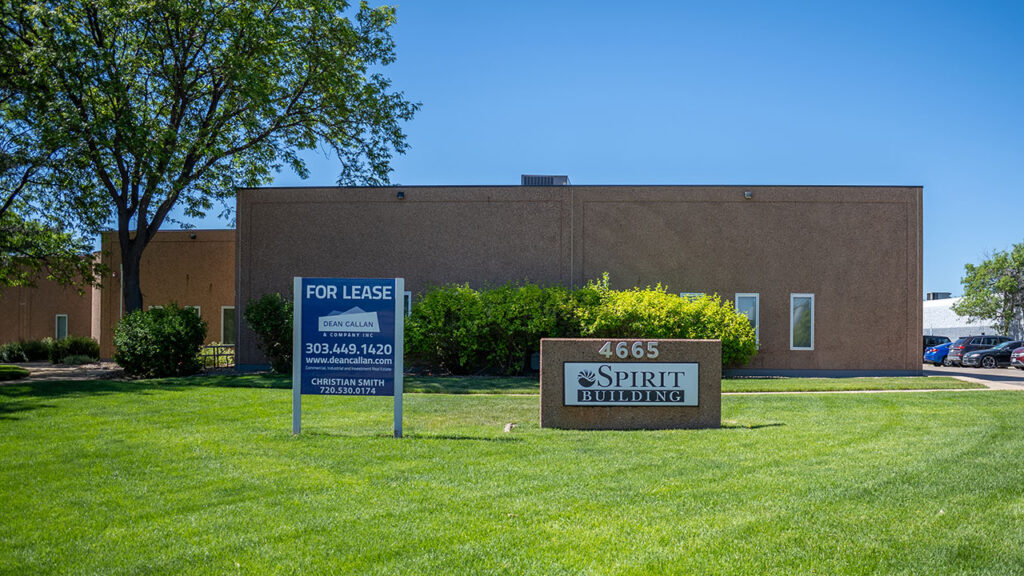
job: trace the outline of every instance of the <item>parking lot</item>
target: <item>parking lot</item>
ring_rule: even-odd
[[[1013,368],[998,368],[990,369],[980,368],[935,366],[931,364],[924,364],[923,369],[926,376],[955,376],[966,377],[990,384],[1000,384],[1017,386],[1024,390],[1024,371]]]

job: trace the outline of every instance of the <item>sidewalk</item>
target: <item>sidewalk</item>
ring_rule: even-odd
[[[0,382],[0,384],[14,384],[30,382],[61,381],[78,381],[108,379],[117,379],[123,377],[123,370],[114,362],[103,362],[71,366],[65,365],[55,365],[48,362],[33,362],[29,363],[19,363],[13,364],[31,371],[27,378],[5,382]]]

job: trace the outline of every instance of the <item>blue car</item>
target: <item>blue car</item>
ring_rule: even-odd
[[[924,355],[924,362],[933,364],[936,366],[944,365],[949,366],[952,364],[947,362],[947,358],[949,349],[953,342],[948,342],[940,345],[927,348]]]

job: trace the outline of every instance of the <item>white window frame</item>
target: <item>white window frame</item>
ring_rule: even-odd
[[[69,335],[69,319],[67,314],[55,314],[55,340],[59,340],[66,339]],[[59,328],[60,318],[64,317],[65,329],[65,333],[63,338],[60,337]]]
[[[412,291],[403,291],[403,306],[405,318],[411,316],[412,296]]]
[[[233,304],[232,306],[221,306],[220,325],[220,338],[219,342],[222,344],[225,344],[224,339],[224,311],[228,309],[232,310],[232,315],[234,315],[234,308]],[[237,322],[235,323],[236,337],[237,342]]]
[[[198,316],[202,319],[201,310],[201,306],[197,305],[187,305],[182,307],[184,308],[182,309],[192,309],[196,311]]]
[[[813,351],[815,340],[815,295],[812,293],[791,293],[790,298],[790,310],[789,314],[790,320],[790,336],[789,338],[790,350],[795,351]],[[796,347],[793,342],[794,334],[794,301],[798,298],[810,298],[810,347]]]
[[[683,292],[679,293],[680,298],[699,299],[704,297],[707,293],[699,292]]]
[[[760,345],[759,335],[760,329],[759,313],[760,315],[760,302],[759,293],[736,293],[734,299],[734,303],[736,311],[739,312],[739,301],[741,297],[753,297],[755,301],[754,312],[755,341],[758,349]]]

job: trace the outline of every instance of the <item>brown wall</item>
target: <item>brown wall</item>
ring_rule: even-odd
[[[37,340],[47,337],[54,338],[56,334],[56,314],[68,314],[68,336],[97,338],[98,334],[93,331],[92,318],[93,301],[99,298],[97,289],[87,287],[81,296],[76,288],[61,286],[55,282],[46,280],[45,274],[41,274],[34,279],[35,287],[24,287],[6,288],[0,292],[0,344],[20,340]]]
[[[180,231],[160,231],[145,249],[142,260],[140,280],[144,306],[166,305],[173,301],[182,306],[200,306],[200,316],[208,323],[207,344],[221,340],[221,306],[235,306],[235,230],[185,230]],[[112,272],[104,280],[99,315],[101,354],[105,359],[113,356],[113,330],[122,315],[122,297],[120,287],[120,249],[116,232],[104,232],[101,237],[104,260]]]
[[[617,186],[505,187],[428,187],[247,189],[238,191],[238,303],[273,291],[289,296],[292,276],[405,277],[407,289],[417,292],[433,284],[464,281],[476,286],[517,280],[578,285],[609,271],[614,288],[661,283],[674,292],[714,292],[731,301],[737,292],[760,293],[760,352],[748,368],[768,370],[920,370],[922,194],[921,187]],[[789,350],[789,294],[815,294],[814,351]],[[239,329],[239,363],[263,363],[251,332]]]

